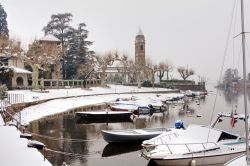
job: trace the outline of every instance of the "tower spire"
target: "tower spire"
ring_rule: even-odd
[[[140,27],[139,30],[137,34],[137,36],[144,36]]]

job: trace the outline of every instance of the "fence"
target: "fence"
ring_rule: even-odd
[[[22,103],[24,102],[24,94],[8,94],[6,98],[2,100],[0,100],[0,110],[2,111],[6,109],[6,107],[10,106],[11,104]]]
[[[78,80],[67,80],[51,79],[40,79],[39,81],[39,85],[47,89],[66,88],[73,87],[75,88],[76,87],[89,88],[87,87],[100,86],[101,84],[101,80],[99,79],[94,79]]]
[[[17,126],[19,126],[21,121],[21,118],[20,111],[17,115],[16,112],[12,110],[10,106],[12,105],[10,104],[23,103],[24,101],[24,94],[11,94],[13,93],[9,94],[8,93],[7,97],[1,100],[0,101],[0,115],[2,115],[4,121],[6,124],[6,121],[14,120],[15,121]]]

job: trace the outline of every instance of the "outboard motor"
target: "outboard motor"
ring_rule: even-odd
[[[185,129],[184,126],[183,121],[181,120],[177,120],[175,123],[175,128],[178,129]]]
[[[155,111],[154,107],[150,104],[148,106],[150,110],[149,114],[150,112],[150,116],[152,116]]]

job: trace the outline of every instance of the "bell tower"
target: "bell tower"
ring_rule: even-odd
[[[145,66],[145,39],[143,34],[141,30],[140,28],[136,36],[135,41],[135,63],[136,65]]]

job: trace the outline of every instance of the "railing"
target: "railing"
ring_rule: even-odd
[[[16,124],[19,125],[21,120],[21,118],[20,114],[16,114],[16,112],[11,109],[6,109],[12,105],[10,104],[23,103],[24,101],[24,94],[17,94],[11,93],[7,95],[5,99],[1,100],[0,101],[0,111],[3,118],[5,122],[11,120],[17,121],[16,122]]]
[[[39,80],[39,84],[42,88],[51,89],[62,88],[79,87],[86,88],[96,86],[100,86],[101,84],[101,80],[99,79],[94,79],[78,80],[69,80],[53,79],[41,79]]]
[[[206,142],[202,143],[179,143],[159,144],[155,145],[155,148],[153,149],[157,149],[157,148],[161,151],[165,150],[164,149],[165,146],[166,148],[166,152],[168,152],[168,154],[182,154],[184,155],[198,153],[204,152],[212,150],[215,150],[221,148],[214,142]],[[152,152],[148,151],[146,151],[150,153]],[[156,152],[156,150],[153,151]],[[174,152],[177,151],[177,153]]]

